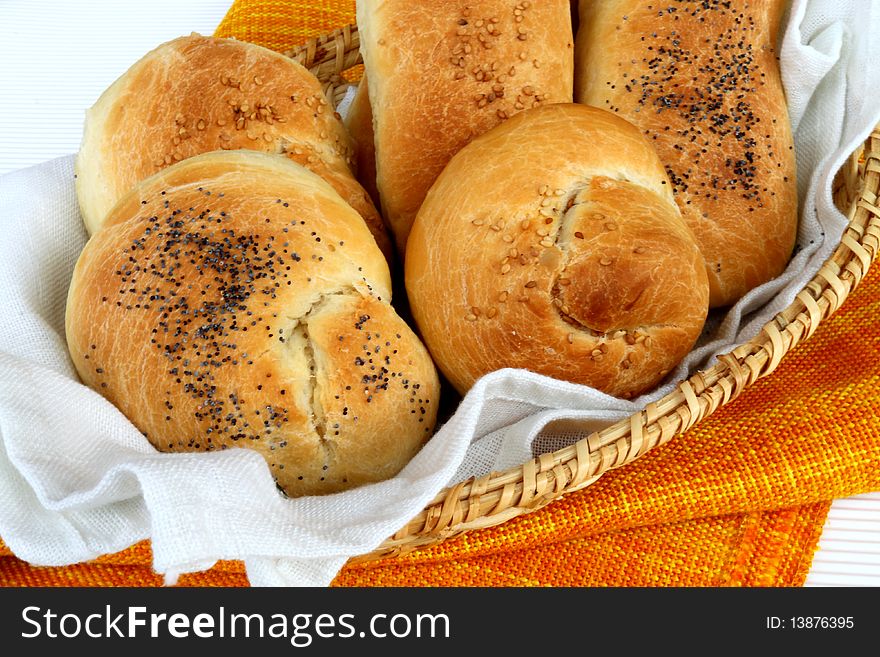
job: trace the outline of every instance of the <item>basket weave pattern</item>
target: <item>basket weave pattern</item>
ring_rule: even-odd
[[[438,493],[426,508],[374,551],[352,561],[363,561],[397,555],[468,531],[493,526],[542,507],[565,494],[586,487],[608,471],[628,463],[687,430],[733,400],[757,380],[772,373],[788,351],[812,335],[820,323],[836,311],[862,279],[880,249],[880,128],[876,129],[839,172],[835,187],[835,199],[839,207],[847,209],[848,224],[834,253],[788,307],[766,324],[755,338],[718,358],[719,363],[680,382],[676,390],[631,416],[556,452],[546,453],[515,468],[461,482]],[[336,105],[347,89],[342,74],[361,63],[357,26],[349,26],[313,40],[287,53],[317,75],[327,95]]]

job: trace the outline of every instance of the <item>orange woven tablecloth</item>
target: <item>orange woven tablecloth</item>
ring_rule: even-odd
[[[880,265],[875,265],[838,313],[821,325],[814,336],[789,354],[777,370],[706,421],[621,470],[611,472],[591,486],[530,515],[396,559],[346,567],[335,580],[336,585],[741,585],[793,586],[804,582],[831,499],[880,489],[880,279]],[[218,36],[234,36],[280,50],[354,21],[354,0],[237,0],[217,30]],[[62,568],[34,568],[18,560],[0,542],[0,585],[161,585],[161,578],[153,573],[148,542],[91,563]],[[207,572],[181,577],[182,585],[247,585],[242,564],[226,561]]]

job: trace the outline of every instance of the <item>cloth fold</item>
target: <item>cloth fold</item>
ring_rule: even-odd
[[[606,423],[630,414],[639,404],[615,400],[584,388],[520,372],[501,371],[483,379],[418,457],[396,479],[322,499],[281,500],[260,457],[243,449],[209,455],[156,454],[134,428],[106,401],[77,383],[63,345],[63,303],[72,266],[84,240],[73,197],[70,157],[0,179],[0,222],[6,239],[0,247],[0,292],[11,301],[9,319],[0,326],[0,534],[17,555],[36,564],[64,564],[94,558],[151,536],[155,569],[174,582],[182,573],[207,568],[218,559],[244,559],[251,584],[328,584],[349,556],[367,551],[413,516],[444,483],[521,462],[531,455],[531,442],[539,436],[545,449],[579,437],[578,433],[541,434],[548,421],[564,419]],[[656,558],[656,573],[676,570],[675,556],[660,548],[684,533],[697,538],[681,544],[728,574],[709,580],[690,577],[682,561],[678,583],[794,583],[804,572],[804,557],[770,575],[769,566],[752,578],[731,574],[730,564],[759,563],[758,541],[742,542],[743,535],[768,535],[777,547],[801,535],[795,554],[810,555],[825,499],[878,489],[876,434],[858,432],[856,443],[842,430],[855,418],[871,418],[876,396],[862,384],[877,375],[876,342],[866,338],[874,324],[852,306],[855,294],[840,313],[855,312],[862,342],[842,339],[851,325],[839,325],[821,362],[842,365],[838,379],[797,359],[826,345],[815,337],[792,354],[773,376],[685,435],[544,510],[389,563],[348,567],[336,580],[340,583],[405,583],[414,568],[426,574],[421,583],[453,583],[441,564],[453,560],[460,572],[497,574],[492,583],[548,583],[535,569],[505,570],[504,563],[528,564],[529,554],[549,555],[547,544],[567,545],[565,554],[590,555],[591,563],[628,563],[620,554]],[[786,306],[835,244],[844,221],[831,202],[831,177],[852,149],[880,119],[880,73],[867,68],[880,44],[857,36],[880,30],[877,3],[840,3],[795,1],[782,52],[784,79],[795,104],[799,162],[804,213],[799,250],[783,280],[755,291],[726,317],[691,365],[759,328],[767,315]],[[235,36],[279,49],[353,21],[354,2],[335,3],[330,12],[319,1],[237,0],[218,30],[218,36]],[[579,576],[582,583],[635,583],[639,580],[603,579],[600,566]],[[803,55],[818,53],[804,76],[793,75]],[[839,95],[824,111],[814,110],[828,92]],[[841,130],[818,129],[831,122]],[[849,403],[853,416],[840,416]]]

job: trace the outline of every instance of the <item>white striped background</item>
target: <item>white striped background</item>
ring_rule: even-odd
[[[0,174],[76,151],[80,141],[84,111],[131,64],[159,43],[193,31],[210,34],[222,18],[232,0],[127,0],[121,3],[104,0],[0,0]],[[836,501],[829,515],[806,585],[810,586],[880,586],[880,492]]]
[[[815,556],[806,582],[806,586],[880,586],[880,493],[871,493],[846,499],[836,500],[833,504],[822,533],[819,548]]]

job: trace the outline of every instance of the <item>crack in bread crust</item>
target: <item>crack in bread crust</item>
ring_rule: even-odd
[[[573,315],[562,297],[563,288],[570,284],[570,279],[566,277],[569,264],[569,248],[570,240],[560,240],[565,225],[582,206],[589,204],[591,200],[581,195],[588,191],[594,176],[589,176],[572,185],[564,194],[565,204],[560,208],[555,208],[553,228],[553,246],[562,253],[561,266],[551,281],[550,294],[551,302],[561,320],[570,326],[593,338],[603,341],[623,338],[631,332],[646,332],[652,329],[679,328],[676,323],[656,323],[627,327],[618,327],[603,331],[585,324]],[[624,310],[631,310],[638,302],[648,287],[642,285],[632,300],[622,306]],[[647,193],[656,193],[652,190],[631,180],[627,176],[619,175],[613,179],[643,189]]]
[[[307,364],[309,375],[306,381],[306,389],[300,397],[308,400],[308,412],[310,423],[319,441],[319,445],[324,452],[325,469],[329,466],[333,455],[332,439],[328,438],[326,428],[326,420],[321,400],[321,375],[315,353],[315,346],[309,335],[309,320],[318,313],[335,297],[362,297],[354,286],[343,286],[334,290],[322,293],[315,299],[304,313],[297,318],[292,318],[292,324],[287,328],[292,339],[288,342],[289,348],[301,347]]]

